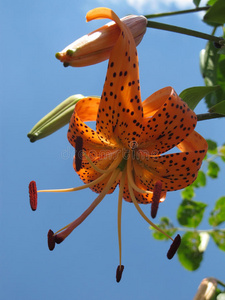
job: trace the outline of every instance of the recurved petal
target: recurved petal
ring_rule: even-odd
[[[137,159],[134,164],[134,168],[136,176],[140,179],[140,182],[147,186],[149,190],[153,190],[155,181],[159,179],[162,183],[162,191],[171,191],[178,190],[184,188],[194,182],[197,176],[199,170],[201,166],[202,161],[206,154],[207,150],[207,143],[204,138],[194,131],[181,143],[177,147],[184,152],[177,153],[158,156],[152,156],[143,151],[137,151]]]
[[[181,142],[193,132],[197,122],[197,118],[195,114],[187,105],[176,93],[173,88],[167,87],[157,92],[144,101],[144,112],[143,129],[138,147],[141,149],[145,149],[151,155],[164,153],[177,145]]]
[[[107,9],[102,10],[96,9],[88,13],[87,19],[105,18],[109,18],[115,21],[121,30],[119,37],[111,53],[105,82],[98,113],[97,122],[97,132],[105,138],[128,148],[133,140],[138,140],[140,136],[140,129],[142,126],[143,110],[141,102],[139,79],[138,58],[135,44],[132,35],[130,31],[111,10]],[[134,125],[137,123],[141,124],[139,128]]]
[[[97,151],[101,149],[106,144],[111,148],[108,144],[108,141],[104,140],[103,138],[100,140],[96,132],[83,122],[90,121],[95,121],[97,116],[98,107],[100,102],[100,99],[96,97],[89,97],[81,99],[75,106],[74,112],[70,120],[69,128],[67,136],[69,141],[71,145],[75,148],[75,143],[77,136],[82,137],[83,141],[83,149],[92,149]]]

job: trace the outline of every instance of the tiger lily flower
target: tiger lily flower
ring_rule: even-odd
[[[76,105],[69,124],[68,137],[69,142],[75,149],[75,154],[73,167],[85,185],[75,188],[55,190],[41,190],[37,191],[35,182],[30,182],[30,193],[31,205],[36,209],[37,193],[44,192],[65,192],[81,190],[87,187],[99,194],[87,210],[77,219],[55,233],[50,230],[48,234],[49,249],[53,250],[56,243],[61,243],[77,226],[81,224],[103,199],[106,195],[112,193],[119,184],[118,209],[118,226],[119,264],[116,277],[117,281],[121,279],[123,267],[121,260],[121,223],[122,199],[132,203],[140,214],[150,225],[164,234],[173,242],[167,254],[168,258],[172,258],[180,244],[180,235],[174,239],[166,234],[163,230],[157,227],[144,213],[139,204],[147,204],[152,203],[152,217],[155,217],[160,202],[164,201],[167,192],[181,189],[191,184],[196,178],[203,159],[207,150],[207,143],[204,138],[194,131],[197,121],[196,115],[178,96],[172,87],[167,87],[159,90],[142,102],[140,92],[138,58],[134,39],[129,29],[117,16],[114,12],[106,8],[97,8],[88,12],[87,21],[102,18],[108,18],[114,20],[120,29],[120,34],[110,54],[108,68],[101,98],[89,97],[81,99]],[[89,121],[96,121],[96,132],[84,123]],[[178,148],[177,153],[166,153],[174,147]]]
[[[113,22],[109,22],[100,28],[80,38],[74,42],[69,45],[61,51],[56,54],[56,58],[63,62],[64,66],[81,67],[90,65],[98,63],[103,61],[109,59],[110,53],[118,38],[120,33],[120,29],[118,25]],[[136,46],[140,43],[146,31],[147,25],[147,20],[144,16],[130,15],[122,18],[121,20],[130,30],[132,34],[135,41]]]

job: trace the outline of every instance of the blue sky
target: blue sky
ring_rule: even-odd
[[[73,150],[66,138],[66,127],[49,137],[31,144],[26,135],[38,120],[68,96],[79,93],[86,95],[100,95],[105,77],[107,62],[84,68],[64,68],[60,62],[55,59],[55,54],[77,38],[99,27],[106,21],[85,22],[85,15],[88,10],[103,4],[103,2],[92,0],[75,1],[47,0],[18,2],[11,0],[0,4],[1,40],[1,115],[1,190],[0,208],[1,236],[0,259],[0,299],[18,300],[23,299],[37,300],[44,299],[92,299],[127,299],[131,300],[160,299],[192,299],[201,280],[208,276],[214,276],[224,280],[224,253],[216,249],[214,243],[210,241],[201,266],[197,271],[192,273],[184,270],[176,257],[170,262],[166,257],[170,242],[159,242],[153,239],[146,223],[139,216],[133,205],[124,202],[122,220],[123,264],[125,268],[122,280],[118,285],[115,280],[115,273],[118,262],[117,219],[117,203],[118,189],[113,195],[107,196],[104,200],[80,227],[66,240],[51,252],[47,248],[47,233],[50,228],[55,231],[72,221],[82,213],[95,198],[95,194],[88,190],[67,194],[47,194],[39,196],[38,210],[34,212],[30,211],[28,195],[28,185],[31,180],[36,180],[38,188],[58,188],[77,186],[81,183],[72,166]],[[143,100],[153,92],[165,86],[172,85],[179,94],[185,88],[203,84],[199,69],[199,52],[205,45],[205,41],[170,33],[149,29],[138,48],[140,68],[141,91]],[[210,180],[207,187],[198,193],[196,199],[207,203],[206,215],[210,212],[216,199],[224,194],[224,177],[225,169],[223,165],[219,180]],[[220,144],[224,143],[224,136],[218,128],[225,127],[224,119],[197,124],[197,131],[206,138],[212,138]],[[211,28],[203,24],[198,15],[160,19],[162,21],[210,33]],[[156,222],[165,214],[175,221],[177,208],[181,200],[179,192],[169,193],[166,200],[160,207]],[[104,4],[113,9],[120,17],[132,13],[138,13],[130,1],[105,1]],[[169,10],[177,7],[176,1],[167,5],[162,4],[161,8]],[[197,113],[206,112],[205,104],[198,104]],[[150,0],[148,10],[145,2],[143,14],[152,13]],[[207,223],[203,222],[201,229],[207,228]],[[144,207],[144,211],[148,214],[149,207]]]

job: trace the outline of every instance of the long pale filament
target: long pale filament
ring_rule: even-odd
[[[103,174],[109,172],[107,171],[111,171],[117,167],[120,163],[122,159],[122,153],[118,153],[119,156],[118,156],[108,168],[104,170],[97,167],[87,155],[83,150],[83,153],[85,157],[94,170],[98,172]]]
[[[118,235],[119,253],[119,259],[120,265],[121,267],[122,255],[122,247],[121,230],[121,224],[122,206],[123,193],[124,189],[125,181],[126,172],[124,170],[123,172],[120,181],[120,186],[118,200],[118,216],[117,220],[118,224]]]
[[[102,200],[108,192],[117,178],[120,172],[120,170],[119,169],[115,169],[112,173],[110,178],[107,184],[102,191],[98,196],[92,203],[89,207],[89,208],[85,210],[83,214],[74,221],[67,225],[65,231],[64,229],[65,227],[56,232],[62,232],[58,234],[59,237],[61,233],[63,239],[64,239],[79,225],[83,222],[94,209]]]
[[[93,186],[99,183],[105,179],[112,171],[111,169],[93,181],[91,182],[78,187],[71,188],[59,189],[53,189],[39,190],[37,191],[38,193],[43,192],[70,192],[77,191],[92,187]]]
[[[155,229],[160,232],[173,241],[173,239],[165,232],[160,228],[157,226],[151,221],[150,221],[144,213],[139,206],[135,196],[131,185],[129,179],[129,173],[128,176],[128,186],[130,195],[133,202],[136,208],[140,214],[146,221],[148,223]]]
[[[145,190],[139,188],[135,183],[132,176],[131,163],[131,156],[128,160],[127,167],[127,173],[129,177],[129,180],[130,184],[134,190],[140,193],[154,194],[152,193],[154,192]]]

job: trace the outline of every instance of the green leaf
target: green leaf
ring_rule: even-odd
[[[201,187],[204,187],[206,184],[206,176],[204,172],[200,170],[198,173],[198,175],[195,181],[193,181],[195,182],[190,185],[197,188]]]
[[[184,100],[193,111],[194,109],[201,100],[202,99],[207,95],[219,89],[220,88],[217,84],[216,86],[199,86],[188,88],[182,91],[179,96],[181,98]]]
[[[225,162],[225,144],[223,145],[219,148],[219,154],[222,156],[220,156],[223,161]]]
[[[213,210],[211,211],[209,219],[209,224],[214,227],[215,227],[219,225],[224,222],[225,222],[225,196],[224,196],[220,198],[219,198],[216,203]]]
[[[161,217],[163,218],[160,218],[160,224],[157,225],[158,227],[162,229],[170,236],[174,235],[177,230],[170,221],[169,218],[165,217]],[[152,234],[155,239],[160,240],[167,240],[170,239],[163,234],[156,230],[152,227],[150,225],[150,229],[153,230]]]
[[[220,25],[218,24],[223,25],[225,22],[225,12],[224,14],[225,8],[225,1],[223,0],[217,0],[206,13],[204,17],[204,21],[211,24]]]
[[[221,230],[217,230],[210,233],[210,234],[216,244],[220,250],[225,251],[225,232]]]
[[[216,142],[209,139],[206,140],[208,144],[208,152],[211,154],[217,154],[217,147],[218,147]]]
[[[195,228],[199,225],[202,220],[205,209],[207,205],[204,203],[195,201],[184,199],[178,208],[177,215],[178,222],[182,225],[188,227]]]
[[[181,193],[182,199],[192,200],[190,199],[194,198],[195,194],[194,189],[195,188],[191,185],[187,187],[182,190]]]
[[[200,235],[196,232],[186,232],[182,237],[181,244],[179,248],[178,249],[178,258],[183,267],[188,270],[191,271],[198,269],[203,258],[203,254],[204,252],[199,251],[199,246],[201,242]]]
[[[210,161],[208,164],[208,168],[207,175],[210,177],[214,179],[218,177],[218,172],[219,174],[220,169],[219,165],[213,161]]]
[[[201,0],[193,0],[193,2],[196,6],[197,8],[199,5]]]
[[[217,113],[220,114],[225,115],[225,100],[224,100],[219,103],[213,106],[209,109],[209,112],[213,113]]]
[[[205,96],[206,103],[209,109],[210,108],[225,99],[225,55],[217,53],[217,49],[214,46],[212,42],[208,42],[206,46],[206,49],[203,49],[200,53],[200,67],[202,75],[204,79],[206,87],[207,86],[212,86],[219,85],[220,87],[215,91]]]
[[[218,1],[219,0],[209,0],[207,3],[207,5],[212,6],[214,3]]]

